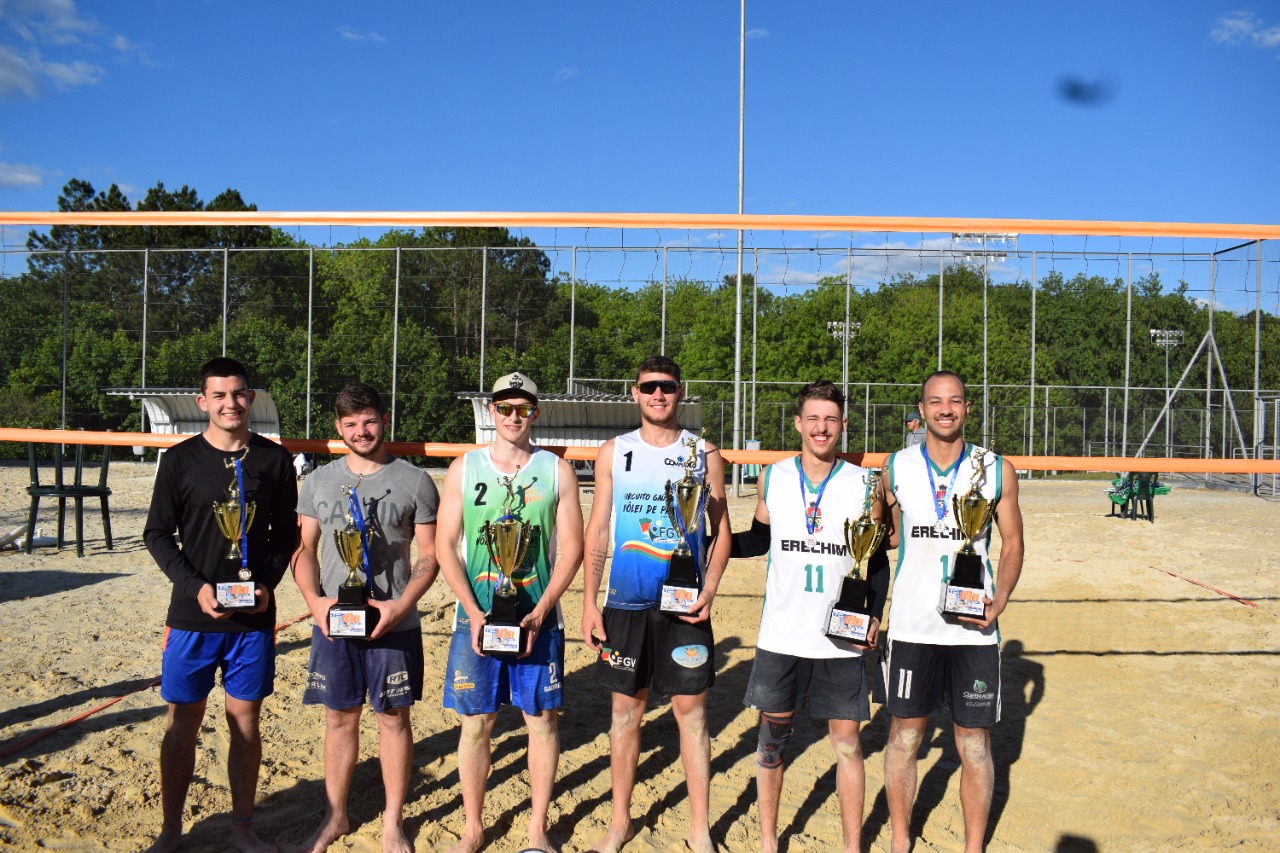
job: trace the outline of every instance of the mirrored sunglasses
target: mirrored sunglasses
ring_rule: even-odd
[[[499,416],[504,417],[508,417],[514,412],[518,414],[521,418],[530,418],[537,410],[537,406],[530,404],[513,404],[505,402],[494,403],[494,407]]]

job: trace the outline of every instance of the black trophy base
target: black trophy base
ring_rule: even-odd
[[[869,585],[864,579],[845,577],[842,583],[840,598],[829,609],[824,627],[825,635],[836,640],[842,640],[862,648],[871,647],[868,638],[872,619],[867,604]]]
[[[942,583],[938,611],[948,621],[959,621],[961,617],[980,618],[985,615],[983,572],[983,561],[981,555],[961,551],[956,556],[954,562],[955,569],[950,580]]]
[[[516,656],[523,652],[526,638],[525,631],[521,626],[517,608],[517,599],[515,595],[494,595],[491,611],[486,616],[481,635],[481,652],[492,655]]]
[[[683,553],[677,551],[672,553],[667,577],[662,587],[659,605],[659,612],[678,616],[690,613],[701,592],[697,562],[691,553]]]
[[[366,638],[374,631],[380,616],[380,612],[367,604],[364,587],[344,585],[339,587],[338,602],[329,609],[329,636],[362,639]]]
[[[253,581],[246,581],[239,580],[231,582],[216,583],[215,594],[219,609],[226,611],[242,611],[251,610],[257,607],[257,602],[255,593],[256,587]]]

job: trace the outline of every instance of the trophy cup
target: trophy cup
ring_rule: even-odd
[[[532,538],[532,528],[529,522],[519,520],[510,512],[515,499],[512,476],[502,480],[508,492],[502,504],[503,514],[496,522],[486,521],[482,528],[483,539],[492,561],[499,571],[499,578],[494,588],[490,611],[485,618],[480,647],[486,654],[516,656],[524,650],[525,633],[520,624],[516,589],[512,581],[512,575],[523,563]]]
[[[336,548],[343,562],[350,570],[347,578],[338,589],[338,600],[329,610],[329,637],[367,638],[377,624],[380,614],[377,609],[368,605],[365,589],[357,570],[364,564],[366,552],[366,538],[348,507],[345,526],[333,533]],[[351,486],[343,486],[343,492],[350,506],[354,490]]]
[[[709,493],[706,483],[695,480],[694,472],[698,464],[697,444],[700,437],[689,436],[685,441],[688,451],[684,466],[684,475],[676,484],[668,480],[665,486],[665,504],[668,517],[679,536],[679,541],[671,556],[667,577],[662,586],[659,607],[660,612],[679,615],[690,613],[700,593],[701,566],[698,559],[694,557],[691,545],[703,521],[706,501]]]
[[[229,542],[229,550],[223,559],[238,562],[240,566],[236,581],[216,583],[215,590],[217,603],[224,610],[246,610],[256,608],[255,589],[247,558],[247,541],[242,549],[241,540],[251,527],[255,516],[256,502],[243,502],[238,477],[229,484],[227,501],[214,501],[213,511],[219,531]],[[235,467],[239,460],[230,464]]]
[[[953,569],[950,580],[944,579],[938,609],[939,613],[951,622],[960,617],[982,617],[985,611],[984,598],[984,560],[973,547],[973,542],[989,524],[995,509],[995,502],[982,496],[980,489],[985,478],[984,451],[978,450],[973,455],[970,488],[966,495],[953,495],[953,505],[956,521],[964,538],[964,544],[952,561]]]
[[[877,550],[887,527],[871,518],[871,508],[879,480],[879,473],[868,472],[867,491],[862,514],[856,521],[846,519],[843,526],[845,543],[854,565],[843,579],[839,597],[828,611],[825,634],[832,639],[844,640],[863,648],[870,647],[867,639],[871,621],[868,603],[869,582],[862,576],[862,562]]]

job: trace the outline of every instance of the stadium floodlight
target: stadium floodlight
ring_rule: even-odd
[[[833,337],[841,341],[845,340],[846,333],[845,331],[846,325],[845,321],[828,321],[827,326],[827,332]],[[848,323],[848,337],[851,339],[857,337],[860,332],[861,322],[854,321]]]
[[[1159,329],[1151,328],[1150,333],[1152,344],[1164,348],[1165,378],[1164,382],[1166,399],[1165,404],[1166,446],[1165,454],[1167,458],[1170,454],[1171,430],[1171,401],[1169,381],[1169,353],[1171,349],[1181,344],[1184,332],[1180,329]]]

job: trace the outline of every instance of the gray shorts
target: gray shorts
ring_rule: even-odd
[[[810,714],[813,718],[865,721],[870,718],[868,687],[862,657],[818,659],[811,659],[757,649],[743,705],[768,713],[795,712],[807,697]]]
[[[895,717],[912,718],[927,717],[931,712],[950,708],[954,723],[967,728],[989,728],[1000,720],[1001,663],[999,646],[995,644],[947,646],[896,641],[888,638],[882,662],[888,689],[887,710]]]

